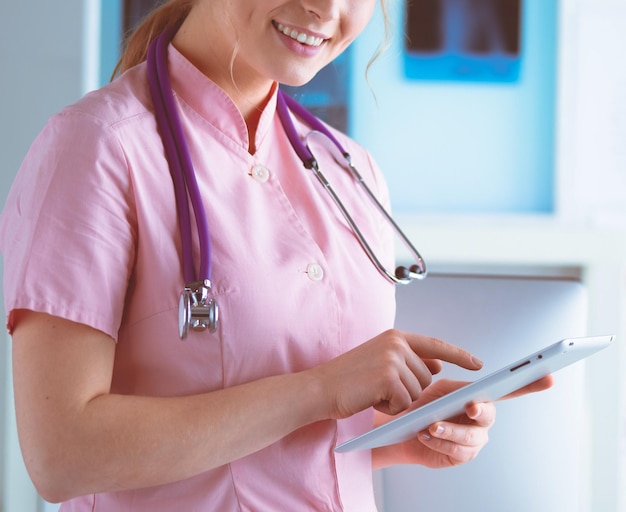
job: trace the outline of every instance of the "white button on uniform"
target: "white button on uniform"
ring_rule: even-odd
[[[318,281],[322,280],[324,276],[324,272],[322,268],[318,263],[312,263],[307,266],[307,274],[309,278],[313,281]]]
[[[270,175],[269,170],[265,167],[261,165],[254,165],[251,171],[251,175],[256,181],[260,183],[264,183],[268,181]]]

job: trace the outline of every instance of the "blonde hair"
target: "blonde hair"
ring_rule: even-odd
[[[388,11],[386,4],[386,0],[380,0],[382,14],[383,14],[384,25],[383,26],[384,32],[384,36],[383,40],[376,50],[372,57],[370,58],[366,67],[365,74],[366,80],[369,84],[369,71],[372,66],[377,59],[383,54],[390,45],[391,39],[391,24]]]
[[[112,79],[134,66],[146,60],[149,46],[151,42],[167,29],[180,26],[187,16],[196,0],[169,0],[150,12],[141,22],[126,41],[124,45],[124,49],[120,58],[112,74]]]

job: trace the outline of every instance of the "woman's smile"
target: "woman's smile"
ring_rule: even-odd
[[[278,22],[273,21],[273,25],[278,29],[278,31],[294,40],[295,40],[302,44],[309,46],[317,47],[321,45],[325,40],[325,38],[301,31]]]

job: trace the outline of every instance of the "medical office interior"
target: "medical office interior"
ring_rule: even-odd
[[[388,0],[392,40],[365,77],[366,65],[384,37],[381,10],[349,51],[306,88],[287,91],[335,125],[344,129],[370,150],[388,178],[394,213],[429,265],[429,278],[398,289],[398,326],[444,338],[475,351],[486,363],[485,372],[549,343],[569,336],[617,334],[616,344],[591,358],[559,372],[553,390],[500,404],[490,443],[476,460],[463,467],[437,471],[405,466],[374,472],[379,511],[560,512],[626,512],[626,102],[626,72],[622,56],[626,43],[626,1],[614,0]],[[51,114],[107,81],[118,54],[122,32],[150,1],[84,0],[3,2],[0,11],[0,138],[2,203],[28,146]],[[58,506],[42,502],[25,472],[18,446],[12,400],[9,336],[4,335],[0,348],[0,512],[56,511]],[[399,245],[399,261],[409,257]],[[470,378],[447,370],[447,376]]]

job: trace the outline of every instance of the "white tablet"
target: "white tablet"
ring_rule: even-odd
[[[505,366],[501,369],[376,428],[339,445],[334,449],[338,452],[373,448],[402,442],[412,438],[435,422],[450,418],[463,412],[466,404],[474,402],[487,402],[496,400],[564,367],[576,362],[610,345],[615,336],[600,336],[564,339],[513,363]]]

